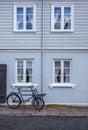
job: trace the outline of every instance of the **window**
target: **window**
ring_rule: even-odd
[[[62,5],[58,6],[60,5],[56,5],[52,4],[51,9],[51,31],[73,31],[74,29],[74,6],[72,5],[65,5],[67,6],[63,5],[65,6]]]
[[[71,61],[69,60],[54,60],[54,83],[70,83],[71,81]]]
[[[36,5],[34,4],[26,4],[28,5],[22,4],[15,4],[14,7],[14,31],[35,31],[36,27]]]
[[[32,75],[33,71],[32,73],[33,69],[33,63],[32,62],[34,61],[30,60],[16,60],[16,82],[19,83],[28,83],[32,82],[33,76],[32,77],[33,73]]]

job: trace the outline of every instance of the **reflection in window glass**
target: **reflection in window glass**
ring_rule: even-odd
[[[14,15],[14,30],[17,31],[30,31],[28,32],[33,31],[35,31],[36,23],[36,12],[35,8],[36,10],[36,6],[34,3],[30,5],[24,5],[26,4],[20,5],[14,5],[14,12],[15,10]]]
[[[57,82],[61,82],[61,61],[55,61],[55,80],[56,84]]]
[[[23,8],[22,7],[18,7],[17,10],[17,29],[23,29]]]
[[[63,31],[66,32],[70,31],[74,31],[74,5],[68,5],[70,4],[66,5],[68,4],[64,5],[66,4],[61,5],[57,4],[56,6],[56,4],[52,4],[51,9],[52,9],[51,12],[51,31],[59,32]]]
[[[33,29],[33,8],[31,7],[32,8],[27,8],[26,11],[26,29],[30,29],[28,30]]]
[[[70,61],[64,61],[64,82],[70,82]]]
[[[61,29],[61,8],[59,7],[55,7],[54,10],[54,18],[55,24],[54,25],[54,29]]]
[[[19,60],[17,63],[17,81],[19,82],[23,82],[23,61]]]
[[[18,7],[17,10],[17,14],[23,14],[23,8],[22,7]]]
[[[26,61],[26,82],[32,82],[32,61]]]
[[[68,61],[62,60],[58,60],[60,61],[54,61],[54,82],[57,83],[70,83],[70,79],[71,77],[70,73],[71,69],[70,71],[71,67],[70,62],[72,61],[66,60]]]
[[[17,75],[16,79],[17,77],[17,82],[21,83],[25,82],[24,83],[28,82],[26,83],[32,82],[32,72],[33,74],[32,69],[32,61],[28,60],[18,60],[17,63]]]
[[[71,29],[71,7],[64,7],[64,29]]]

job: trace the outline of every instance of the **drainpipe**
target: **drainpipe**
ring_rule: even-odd
[[[41,93],[43,93],[44,89],[44,0],[42,0],[42,33],[41,37],[42,35],[41,48]]]

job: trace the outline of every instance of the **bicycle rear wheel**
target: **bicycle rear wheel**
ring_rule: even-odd
[[[45,104],[43,99],[39,97],[34,98],[34,102],[33,100],[34,104],[33,102],[35,109],[36,109],[40,111],[42,109],[43,109]]]
[[[19,96],[15,93],[12,93],[8,95],[7,98],[7,104],[9,108],[14,109],[18,108],[20,106],[21,102],[21,100]]]

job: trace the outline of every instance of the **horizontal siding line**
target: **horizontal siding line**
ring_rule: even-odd
[[[4,40],[0,41],[0,45],[3,45],[1,46],[6,45],[13,45],[13,46],[18,45],[25,45],[23,46],[28,45],[34,46],[35,45],[40,45],[41,43],[42,42],[37,40],[35,41],[28,41],[30,42],[23,40],[25,41],[14,41],[8,40],[10,41],[2,41]],[[15,43],[16,44],[14,44],[14,43]]]
[[[46,35],[44,36],[45,40],[51,40],[56,39],[56,40],[60,39],[58,40],[64,39],[62,40],[66,39],[64,40],[69,39],[86,39],[84,40],[88,39],[88,35],[85,36],[85,37],[81,35],[76,36],[76,38],[74,35],[74,37],[67,35],[61,36],[63,35],[58,35],[52,36],[54,35],[47,35],[49,36]],[[26,37],[10,37],[2,36],[4,37],[0,37],[0,40],[27,40],[25,41],[29,40],[33,40],[31,41],[37,40],[41,40],[41,37],[28,37],[30,38]]]
[[[55,37],[60,38],[62,38],[67,37],[65,38],[70,37],[74,37],[72,38],[76,37],[74,38],[78,37],[77,38],[79,37],[80,39],[80,35],[83,37],[88,37],[88,32],[86,33],[80,33],[82,32],[76,33],[76,32],[69,34],[68,32],[66,33],[62,32],[64,33],[51,33],[47,35],[47,34],[44,35],[45,37],[50,38],[54,37],[57,38]],[[59,37],[57,37],[57,36],[58,36]]]
[[[77,37],[76,39],[74,38],[68,39],[70,38],[64,39],[66,38],[62,39],[64,38],[60,39],[55,39],[51,38],[53,39],[45,39],[45,43],[46,41],[48,44],[51,43],[49,44],[54,43],[64,42],[62,43],[67,42],[71,42],[71,44],[73,39],[74,41],[75,42],[82,41],[87,43],[88,45],[88,38],[85,39],[81,38],[78,39]],[[66,42],[66,40],[67,40],[67,41]]]
[[[34,37],[38,37],[37,36],[41,37],[41,31],[39,31],[39,30],[33,33],[29,32],[14,32],[13,29],[12,30],[11,28],[9,33],[7,28],[7,30],[5,29],[0,29],[0,36],[10,36],[17,37],[15,36],[19,37],[23,37],[21,36],[28,37],[28,38],[32,36]],[[1,30],[4,30],[4,32],[1,32]],[[12,31],[12,32],[11,33],[11,31]]]
[[[51,3],[52,4],[56,3],[54,4],[67,4],[65,3],[72,4],[78,4],[83,5],[84,4],[85,6],[85,2],[87,5],[88,1],[84,1],[86,2],[82,1],[78,2],[80,1],[73,1],[75,0],[71,1],[68,1],[64,2],[66,1],[61,2],[63,1],[57,2],[57,0],[56,1],[54,0],[54,2],[52,1],[45,1],[46,6],[48,2],[49,5]]]
[[[28,38],[23,37],[25,38],[22,37],[18,38],[5,37],[1,38],[0,36],[0,41],[3,40],[19,40],[17,41],[22,40],[27,40],[25,41],[29,40],[33,40],[31,41],[38,40],[39,42],[40,38],[34,37],[36,38],[30,38],[32,37]]]
[[[71,45],[72,46],[81,44],[79,45],[88,45],[88,41],[81,41],[83,40],[79,41],[75,41],[75,40],[71,42],[70,40],[62,42],[61,40],[59,41],[60,40],[56,41],[51,41],[49,42],[45,41],[45,45],[48,45],[46,46],[51,45],[65,45],[63,44],[67,45]]]
[[[85,45],[88,46],[88,42],[85,42],[81,40],[82,41],[72,41],[74,42],[68,41],[69,42],[63,41],[65,42],[61,41],[56,42],[52,41],[48,42],[46,40],[45,45],[46,47],[46,45],[49,46],[57,46],[58,47],[60,45],[64,45],[62,46],[66,45],[65,46],[69,45],[72,46],[76,46],[76,45],[80,47],[80,45],[85,46]]]
[[[0,39],[0,44],[7,44],[7,43],[11,44],[15,43],[16,44],[25,44],[23,43],[28,44],[41,44],[41,40],[35,40],[29,41],[31,40],[27,41],[29,40],[26,41],[22,40],[13,40],[15,41],[11,40],[5,40],[7,39],[3,40],[5,39],[1,40]]]
[[[51,38],[51,40],[55,38],[56,40],[59,39],[88,39],[88,35],[85,36],[85,37],[81,35],[81,38],[80,35],[76,36],[73,37],[68,35],[66,36],[67,35],[61,36],[61,35],[57,37],[58,36],[47,36],[46,34],[45,38],[46,40],[49,39],[50,40]]]

